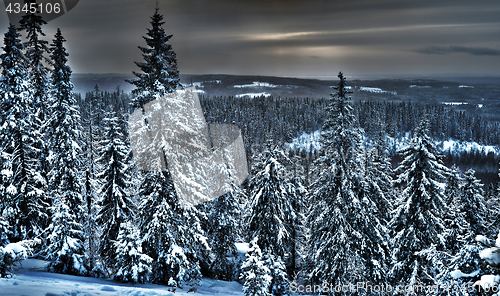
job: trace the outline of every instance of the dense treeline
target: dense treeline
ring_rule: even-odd
[[[108,277],[118,281],[138,283],[152,282],[169,286],[171,291],[187,285],[195,292],[202,276],[223,280],[239,280],[246,296],[289,295],[296,291],[342,295],[407,295],[409,290],[426,295],[470,295],[469,291],[449,286],[475,284],[473,294],[498,281],[499,244],[481,235],[494,236],[499,232],[500,204],[499,189],[491,185],[486,195],[474,171],[447,167],[435,144],[436,139],[454,138],[498,145],[498,125],[435,105],[360,102],[352,105],[345,77],[340,73],[339,82],[330,98],[317,100],[305,99],[203,97],[201,101],[208,122],[234,123],[243,131],[251,172],[241,188],[231,180],[230,160],[214,163],[212,172],[227,172],[229,181],[225,193],[214,200],[194,206],[184,206],[169,167],[163,163],[168,147],[160,129],[149,128],[159,120],[146,111],[150,103],[170,103],[182,108],[183,101],[165,95],[177,92],[182,93],[175,54],[163,27],[163,18],[156,8],[145,40],[147,47],[140,47],[144,63],[136,63],[140,70],[130,82],[135,88],[129,96],[121,91],[103,92],[97,87],[82,99],[72,93],[71,72],[62,34],[59,29],[50,47],[30,56],[37,39],[30,34],[38,33],[43,22],[34,15],[25,16],[33,25],[24,28],[32,38],[25,45],[21,44],[19,30],[11,25],[5,35],[1,65],[0,94],[0,166],[0,276],[7,276],[14,260],[4,247],[15,242],[34,247],[34,255],[48,261],[49,271],[83,276]],[[311,151],[284,151],[284,145],[299,134],[320,130],[321,149],[306,157]],[[408,141],[399,151],[395,169],[387,136],[400,137],[411,131]],[[51,67],[40,73],[39,56],[50,53]],[[237,242],[251,242],[244,259],[236,246]],[[211,185],[211,179],[188,180],[197,188]],[[139,123],[127,124],[128,113],[138,109]],[[462,154],[463,162],[479,162],[481,156]],[[135,160],[144,153],[148,170]],[[404,290],[388,291],[391,286],[405,285]],[[178,127],[190,130],[189,122]]]
[[[320,129],[325,117],[324,110],[330,99],[290,98],[259,97],[255,98],[215,97],[199,96],[207,121],[217,123],[236,123],[242,131],[247,148],[262,146],[267,138],[271,138],[278,143],[287,143],[304,132],[309,133]],[[472,141],[485,145],[500,145],[500,123],[489,121],[479,116],[472,116],[462,111],[457,111],[438,104],[434,105],[414,103],[376,102],[368,101],[353,103],[354,112],[361,127],[367,136],[372,137],[377,133],[381,124],[385,125],[385,130],[388,136],[396,138],[404,136],[408,132],[412,132],[426,113],[429,117],[429,131],[434,140],[442,140],[453,139],[461,141]],[[103,92],[98,89],[87,93],[84,100],[80,102],[83,120],[88,117],[88,110],[93,108],[95,116],[102,116],[102,110],[110,110],[122,114],[134,111],[127,106],[131,95],[119,90],[112,92]],[[96,101],[91,107],[90,101],[93,97]]]

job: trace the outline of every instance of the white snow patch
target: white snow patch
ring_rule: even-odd
[[[278,85],[271,84],[267,82],[253,82],[252,84],[238,85],[234,85],[234,88],[248,88],[263,87],[276,88],[277,86]]]
[[[486,237],[482,235],[477,235],[475,239],[476,241],[486,245],[490,245],[492,243],[491,240]]]
[[[500,250],[497,248],[489,248],[482,250],[479,254],[480,258],[483,259],[490,264],[496,265],[500,264]]]
[[[35,296],[58,295],[98,295],[129,296],[192,296],[194,293],[188,293],[190,287],[186,285],[183,289],[177,288],[175,293],[168,291],[169,287],[147,283],[148,284],[136,284],[115,282],[108,279],[93,278],[43,272],[39,272],[35,270],[26,268],[27,262],[34,259],[29,259],[25,261],[23,269],[19,269],[13,277],[8,279],[0,279],[0,287],[1,295],[18,296],[26,295]],[[244,295],[242,292],[242,286],[236,282],[228,282],[202,278],[196,293],[204,295]],[[38,260],[32,265],[37,266],[45,265],[47,262],[42,263]]]
[[[431,88],[431,86],[427,86],[413,85],[408,86],[411,88]]]
[[[259,97],[268,97],[272,95],[266,92],[262,92],[260,93],[248,93],[236,95],[237,98],[248,97],[252,98]]]
[[[395,95],[397,95],[397,92],[393,91],[387,91],[380,89],[382,88],[368,87],[359,87],[360,92],[361,91],[365,91],[375,93],[389,93]]]
[[[456,279],[466,277],[474,277],[478,275],[479,274],[479,270],[476,271],[469,274],[466,274],[459,270],[455,270],[450,273],[450,274],[452,278]]]
[[[482,145],[476,142],[468,141],[447,140],[442,142],[437,142],[437,145],[442,145],[442,151],[444,152],[448,151],[453,152],[458,152],[465,151],[469,152],[474,151],[482,151],[486,153],[494,153],[496,156],[500,153],[497,147],[489,145]]]
[[[307,152],[310,148],[314,151],[320,150],[322,146],[320,142],[321,135],[321,131],[317,130],[312,133],[305,133],[305,132],[301,135],[293,139],[292,142],[287,144],[287,148],[291,150],[307,150]]]
[[[441,104],[454,106],[461,105],[468,105],[468,103],[466,102],[444,102]]]
[[[247,243],[235,243],[235,247],[236,247],[238,253],[245,254],[249,252],[249,244]]]

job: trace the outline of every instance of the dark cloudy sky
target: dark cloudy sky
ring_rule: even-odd
[[[174,35],[170,42],[177,54],[180,72],[186,74],[225,73],[232,74],[254,74],[305,77],[322,77],[333,76],[341,70],[349,76],[380,75],[392,76],[403,75],[477,75],[500,76],[500,0],[266,0],[160,0],[160,12],[165,16],[165,32]],[[45,29],[51,39],[56,27],[60,27],[67,40],[71,68],[77,73],[128,73],[137,69],[133,62],[142,60],[137,46],[145,44],[143,39],[155,6],[155,0],[80,0],[79,4],[67,14],[49,23]],[[8,23],[7,14],[0,14],[0,26],[5,33]]]

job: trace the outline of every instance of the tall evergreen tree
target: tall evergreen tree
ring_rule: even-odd
[[[120,225],[120,231],[117,238],[113,243],[115,244],[117,250],[117,254],[115,266],[116,272],[113,277],[116,280],[124,282],[143,283],[148,280],[148,276],[151,271],[151,267],[152,259],[148,256],[142,253],[140,233],[139,229],[132,222],[127,222]]]
[[[401,184],[403,187],[394,216],[390,224],[394,235],[392,242],[392,255],[394,262],[389,274],[394,282],[412,287],[416,285],[423,285],[432,283],[432,264],[428,256],[420,256],[416,254],[432,247],[437,251],[444,250],[444,241],[443,234],[446,227],[442,217],[447,208],[443,191],[438,182],[443,181],[450,171],[442,163],[441,157],[436,155],[436,148],[427,133],[428,120],[424,118],[416,129],[409,146],[400,151],[403,160],[397,169],[398,177],[395,184]]]
[[[0,146],[2,152],[0,156],[3,168],[2,172],[4,200],[8,201],[4,206],[4,212],[8,217],[9,223],[12,227],[12,237],[14,241],[37,237],[42,230],[47,217],[44,187],[46,183],[39,171],[37,156],[38,146],[40,136],[39,132],[32,124],[35,120],[33,102],[27,79],[27,62],[22,51],[23,47],[19,39],[20,35],[12,24],[5,35],[4,42],[4,52],[0,57],[2,61],[2,78],[0,84],[0,91],[1,95],[0,102],[1,108],[0,121]]]
[[[171,175],[167,167],[165,171],[152,171],[145,173],[144,179],[139,190],[139,195],[142,200],[139,209],[142,214],[141,225],[141,230],[144,235],[144,251],[154,260],[152,268],[154,276],[151,281],[181,286],[190,282],[196,284],[201,277],[199,262],[200,250],[209,248],[193,209],[183,209],[180,205],[173,183]],[[165,35],[162,21],[163,17],[156,9],[151,22],[152,27],[145,38],[148,47],[140,47],[145,62],[136,63],[143,73],[134,73],[139,79],[128,81],[136,87],[132,92],[135,96],[131,102],[131,107],[142,109],[146,125],[148,125],[147,114],[144,114],[144,105],[150,101],[159,98],[168,93],[174,92],[179,84],[179,76],[175,54],[168,42],[172,35]],[[135,134],[131,127],[131,137]],[[147,147],[156,151],[156,147]],[[163,151],[158,152],[164,155]]]
[[[373,148],[366,148],[366,152],[364,158],[365,163],[364,190],[363,188],[364,194],[368,196],[368,200],[374,201],[372,207],[375,211],[375,214],[380,221],[386,226],[391,218],[391,214],[393,205],[393,188],[392,171],[390,161],[388,157],[384,131],[381,126],[379,133],[376,136],[374,140]]]
[[[385,277],[387,257],[387,236],[385,228],[373,213],[373,201],[368,200],[368,196],[361,194],[363,178],[361,154],[361,132],[356,126],[355,118],[349,100],[345,77],[339,72],[340,82],[336,88],[338,93],[332,94],[333,99],[327,108],[327,117],[321,131],[324,156],[318,160],[317,165],[322,169],[317,179],[312,185],[309,191],[311,198],[312,209],[307,219],[309,230],[306,268],[309,280],[314,283],[321,283],[325,281],[329,283],[367,282],[373,283],[382,281]]]
[[[39,12],[33,13],[29,10],[22,18],[20,22],[20,29],[25,31],[27,34],[27,41],[24,45],[26,52],[25,54],[28,61],[28,70],[31,89],[33,96],[33,102],[37,112],[36,116],[41,122],[45,121],[47,113],[47,104],[49,92],[49,76],[50,70],[45,64],[51,64],[51,62],[45,55],[45,54],[49,55],[48,41],[41,39],[41,36],[45,36],[42,30],[42,26],[47,24],[43,19]],[[37,1],[29,0],[28,3],[35,3]]]
[[[110,264],[114,264],[115,252],[114,241],[116,241],[120,230],[120,224],[129,221],[133,218],[135,205],[128,194],[127,189],[130,185],[131,180],[128,174],[128,165],[126,162],[128,153],[128,149],[123,142],[123,136],[121,130],[121,126],[118,117],[110,115],[103,120],[108,123],[105,129],[104,139],[100,142],[100,156],[97,161],[102,164],[103,170],[95,177],[103,182],[100,190],[101,200],[97,218],[97,222],[101,227],[103,232],[101,238],[101,251],[102,257],[107,259]]]
[[[451,171],[446,180],[446,185],[444,195],[445,193],[446,203],[449,207],[450,206],[460,197],[461,193],[461,186],[462,180],[460,177],[459,171],[457,166],[453,165],[451,169]]]
[[[148,47],[139,47],[145,62],[136,62],[136,65],[141,69],[142,73],[133,72],[137,79],[127,81],[136,87],[132,92],[136,96],[132,99],[131,106],[134,108],[140,108],[150,101],[154,99],[156,95],[160,97],[167,93],[173,92],[180,84],[180,78],[177,66],[176,55],[171,46],[168,42],[173,35],[167,35],[163,27],[163,15],[159,14],[159,9],[157,6],[155,12],[151,18],[151,24],[152,28],[148,30],[147,36],[144,38]]]
[[[487,209],[483,195],[482,184],[475,177],[475,170],[469,169],[464,174],[464,184],[462,189],[462,193],[459,197],[459,202],[461,205],[461,210],[465,215],[466,221],[470,224],[472,232],[477,235],[485,233],[486,227],[486,221]]]
[[[142,198],[139,210],[142,216],[141,223],[141,229],[144,236],[144,252],[153,259],[152,270],[153,276],[151,281],[181,287],[186,284],[196,285],[201,277],[199,261],[199,254],[200,248],[209,249],[195,214],[191,211],[180,206],[169,171],[154,173],[148,173],[138,195]]]
[[[211,269],[217,279],[226,280],[233,280],[234,267],[228,259],[228,254],[232,254],[233,257],[236,257],[236,250],[235,243],[238,237],[240,210],[238,200],[238,190],[236,189],[229,192],[218,197],[215,201],[210,212],[209,227],[208,234],[210,242],[210,245],[215,257],[211,265]]]
[[[264,153],[262,163],[256,165],[263,168],[250,180],[249,185],[251,205],[251,211],[249,225],[250,238],[259,237],[261,248],[274,255],[283,258],[291,244],[291,237],[290,233],[292,226],[294,211],[291,204],[291,192],[290,187],[292,186],[285,177],[285,169],[281,161],[289,160],[282,151],[270,144]]]
[[[75,98],[72,92],[71,71],[70,67],[66,65],[68,54],[63,44],[65,40],[59,28],[51,45],[51,57],[54,67],[51,78],[52,91],[49,103],[50,117],[46,124],[48,144],[50,149],[49,156],[50,169],[49,176],[49,189],[54,199],[54,214],[50,228],[50,241],[48,257],[59,272],[77,273],[84,273],[83,268],[72,267],[73,263],[60,256],[70,256],[74,258],[83,257],[83,230],[82,222],[84,221],[86,212],[84,208],[78,171],[79,167],[79,158],[81,154],[80,141],[80,117]],[[61,242],[67,242],[73,246],[70,253],[66,255],[65,245]]]
[[[48,107],[47,107],[49,92],[49,78],[50,70],[46,65],[50,65],[51,61],[47,57],[50,53],[48,46],[48,41],[42,39],[45,35],[42,30],[42,26],[46,24],[39,12],[33,13],[29,10],[22,18],[20,22],[20,29],[25,31],[27,40],[24,44],[26,58],[28,63],[27,68],[31,94],[33,111],[30,117],[30,125],[39,134],[34,145],[36,149],[34,157],[36,161],[37,170],[43,179],[38,185],[38,190],[42,192],[47,192],[47,176],[49,168],[46,159],[48,154],[46,142],[44,138],[45,131],[42,128],[43,124],[48,117]],[[43,228],[46,228],[50,222],[50,211],[47,216],[40,223]],[[41,196],[45,204],[51,204],[48,195]],[[37,3],[33,0],[30,0],[25,3]]]

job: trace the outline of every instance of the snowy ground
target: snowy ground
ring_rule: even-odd
[[[45,268],[46,262],[34,259],[28,259],[20,266],[16,268],[14,277],[10,279],[0,279],[0,295],[17,296],[92,296],[96,295],[107,296],[117,296],[121,295],[136,296],[157,296],[162,295],[179,296],[195,295],[188,292],[189,287],[176,290],[175,293],[168,291],[168,287],[151,284],[138,284],[134,285],[115,282],[108,279],[99,279],[58,274],[45,272]],[[200,286],[195,294],[210,295],[243,295],[241,284],[234,282],[226,282],[203,278]]]
[[[436,146],[442,153],[450,151],[453,154],[475,151],[482,151],[486,153],[493,153],[496,155],[500,155],[500,148],[492,145],[482,145],[475,142],[465,141],[461,141],[449,139],[445,141],[435,141]],[[296,149],[309,151],[310,147],[314,150],[318,150],[322,148],[320,142],[321,134],[319,130],[312,133],[305,133],[293,139],[291,143],[287,143],[286,149]],[[387,139],[389,147],[394,147],[397,151],[407,146],[411,138],[411,133],[407,133],[402,138],[394,138],[388,137]]]

